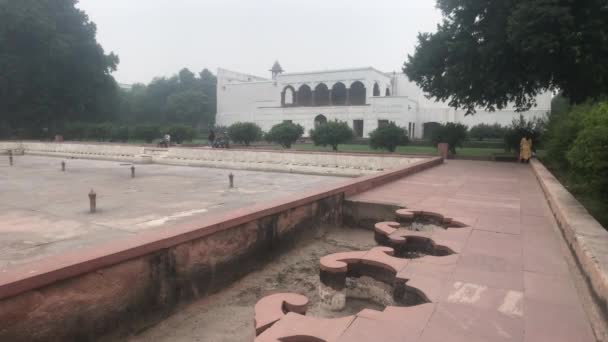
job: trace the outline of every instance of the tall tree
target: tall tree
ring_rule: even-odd
[[[605,0],[437,0],[437,5],[445,17],[435,33],[420,33],[414,56],[409,55],[403,71],[430,96],[442,101],[449,101],[451,106],[466,109],[472,113],[477,106],[491,110],[504,108],[508,102],[514,102],[520,110],[528,109],[535,104],[534,96],[546,90],[561,90],[565,96],[576,103],[591,98],[597,98],[608,92],[608,6]]]
[[[137,84],[132,86],[131,90],[122,93],[121,106],[121,118],[125,121],[132,123],[139,122],[159,124],[183,124],[204,127],[214,124],[216,108],[216,89],[217,79],[209,70],[205,69],[197,75],[185,68],[172,77],[158,77],[152,80],[149,85]]]
[[[110,73],[115,70],[119,60],[113,53],[105,54],[103,48],[96,42],[96,26],[83,11],[76,8],[77,0],[0,0],[0,120],[4,119],[14,127],[48,127],[67,120],[103,120],[119,106],[117,86]]]
[[[199,91],[193,90],[188,90],[172,94],[167,98],[166,111],[166,123],[186,123],[194,125],[202,124],[204,125],[208,125],[210,120],[206,113],[206,108],[208,104],[208,99],[206,95]]]

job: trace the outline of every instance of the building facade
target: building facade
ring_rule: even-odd
[[[391,122],[407,129],[411,138],[422,138],[424,134],[424,124],[431,122],[445,123],[450,122],[462,123],[470,127],[480,123],[508,125],[521,114],[527,118],[540,117],[550,111],[551,93],[538,96],[536,107],[524,113],[518,113],[511,107],[504,110],[493,112],[478,110],[476,114],[465,116],[465,110],[456,110],[443,103],[427,99],[421,90],[402,73],[385,73],[371,67],[296,73],[284,73],[279,64],[275,63],[271,70],[271,79],[220,69],[217,74],[217,112],[216,121],[218,125],[227,126],[236,122],[256,122],[265,132],[278,123],[289,121],[302,125],[305,129],[305,135],[318,124],[331,120],[346,121],[358,137],[366,137],[380,125]]]

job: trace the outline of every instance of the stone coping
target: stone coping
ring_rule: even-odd
[[[179,147],[163,148],[139,146],[135,145],[75,143],[65,142],[61,143],[47,142],[0,142],[0,151],[11,149],[22,149],[26,154],[70,158],[94,159],[138,163],[155,163],[159,164],[230,169],[325,175],[349,177],[357,177],[394,169],[429,157],[383,154],[337,153],[315,152],[300,152],[273,150],[265,150],[190,148]]]
[[[405,165],[395,169],[349,180],[335,185],[319,187],[304,193],[259,204],[225,213],[195,218],[154,230],[146,231],[128,238],[76,251],[53,256],[46,259],[5,271],[0,271],[0,299],[10,297],[26,291],[38,288],[54,282],[73,277],[174,246],[219,232],[242,224],[332,196],[339,195],[350,196],[442,163],[443,159],[436,157]]]
[[[375,153],[364,152],[322,151],[312,151],[297,149],[280,149],[258,148],[254,147],[248,148],[232,147],[227,149],[217,148],[212,149],[204,146],[199,147],[193,146],[172,145],[169,149],[199,149],[215,151],[240,152],[269,152],[274,153],[326,155],[349,156],[363,156],[384,157],[407,158],[430,158],[438,156],[431,154],[415,154],[393,153],[383,151]],[[4,140],[0,142],[0,150],[15,148],[19,148],[21,143],[34,143],[55,144],[59,145],[66,144],[91,145],[101,146],[105,145],[110,146],[138,147],[139,148],[168,151],[168,148],[159,147],[153,144],[133,144],[117,142],[76,141],[52,142],[54,141],[20,140]]]
[[[542,163],[536,160],[531,160],[531,166],[544,192],[550,207],[556,219],[564,237],[575,257],[579,266],[586,277],[591,290],[602,310],[604,315],[608,315],[608,231],[597,221],[589,213],[574,197],[553,175]]]

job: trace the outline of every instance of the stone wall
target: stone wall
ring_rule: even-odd
[[[343,196],[339,194],[254,220],[167,248],[160,249],[129,260],[59,281],[0,300],[0,341],[88,341],[99,340],[102,335],[108,340],[137,331],[162,319],[178,308],[179,304],[217,292],[226,285],[248,272],[295,239],[303,234],[312,232],[322,224],[330,223],[335,224],[341,222],[341,207]]]

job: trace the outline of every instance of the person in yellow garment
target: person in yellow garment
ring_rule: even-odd
[[[532,156],[532,139],[527,135],[523,137],[522,138],[520,142],[520,156],[519,158],[521,163],[529,163],[530,160]]]

